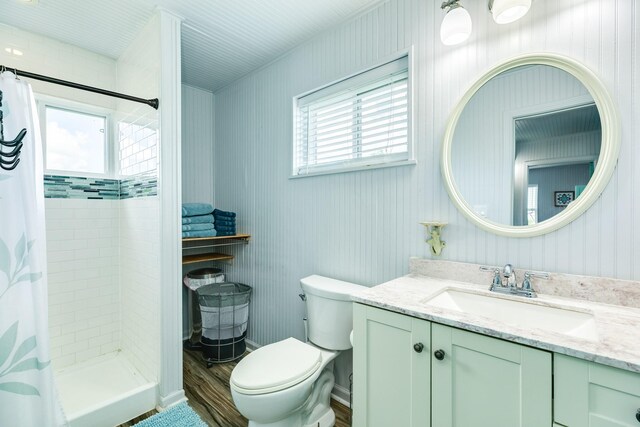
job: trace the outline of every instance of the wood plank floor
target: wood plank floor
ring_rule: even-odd
[[[213,427],[246,427],[248,422],[236,409],[233,403],[229,386],[229,379],[232,371],[238,361],[212,365],[214,366],[208,370],[199,352],[184,350],[183,355],[183,364],[184,388],[189,404],[207,424]],[[336,427],[349,427],[349,408],[332,399],[331,405],[336,415]],[[154,414],[156,411],[152,411],[118,427],[128,427]]]

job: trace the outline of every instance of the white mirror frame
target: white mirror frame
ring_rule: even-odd
[[[563,227],[578,218],[597,200],[607,185],[616,166],[620,147],[620,120],[612,99],[604,86],[593,72],[577,61],[561,55],[545,53],[534,53],[519,56],[509,59],[492,68],[481,77],[468,89],[451,114],[444,137],[441,160],[441,170],[445,185],[451,199],[460,212],[464,214],[469,220],[483,229],[492,233],[509,237],[533,237],[549,233]],[[453,175],[451,158],[454,132],[464,108],[476,92],[492,78],[507,70],[526,65],[547,65],[563,70],[577,78],[587,89],[594,100],[601,118],[602,132],[601,148],[596,168],[592,177],[582,194],[563,211],[551,218],[535,225],[521,226],[505,225],[491,221],[474,212],[457,189]]]

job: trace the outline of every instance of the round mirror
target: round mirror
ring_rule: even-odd
[[[449,195],[459,210],[480,227],[497,234],[515,237],[528,237],[544,234],[557,229],[576,219],[597,199],[607,184],[616,165],[619,148],[619,120],[610,96],[594,74],[581,64],[564,57],[549,54],[522,55],[496,66],[479,79],[466,93],[452,114],[446,130],[442,155],[442,173]]]

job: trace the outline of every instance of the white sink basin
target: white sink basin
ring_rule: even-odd
[[[594,341],[598,339],[594,317],[591,313],[542,305],[530,300],[516,300],[511,298],[486,294],[470,292],[454,289],[446,289],[437,295],[421,302],[429,305],[449,310],[461,312],[483,317],[491,320],[497,324],[503,324],[530,329],[540,329]]]

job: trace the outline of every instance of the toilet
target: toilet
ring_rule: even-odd
[[[289,338],[260,348],[250,353],[239,362],[231,373],[230,386],[233,400],[239,412],[249,420],[249,427],[330,427],[335,425],[335,415],[330,406],[330,395],[334,385],[333,362],[342,350],[351,349],[350,335],[352,328],[352,303],[350,295],[367,287],[316,275],[301,279],[301,285],[306,303],[308,320],[307,326],[309,342],[303,342],[294,338]]]

